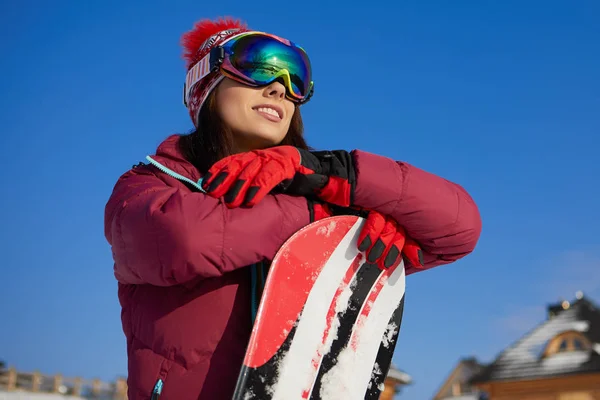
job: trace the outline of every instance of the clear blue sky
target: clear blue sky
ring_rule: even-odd
[[[0,358],[21,369],[111,379],[126,372],[126,358],[110,250],[103,236],[103,207],[119,174],[148,155],[165,136],[192,128],[181,99],[184,72],[178,38],[198,19],[228,14],[244,18],[254,28],[285,36],[304,45],[313,59],[316,88],[315,98],[303,108],[307,138],[315,148],[359,148],[409,162],[464,185],[479,204],[483,219],[483,233],[477,250],[465,260],[408,278],[405,318],[394,362],[416,380],[402,398],[429,399],[460,357],[474,355],[486,361],[544,317],[544,305],[561,297],[572,298],[578,289],[600,302],[600,241],[598,234],[600,183],[600,47],[600,3],[594,0],[566,1],[382,1],[357,4],[312,1],[294,2],[101,1],[3,2],[0,6],[0,154],[3,163],[0,230],[3,261],[0,343]]]

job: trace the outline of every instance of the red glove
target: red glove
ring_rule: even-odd
[[[351,206],[354,195],[355,175],[351,154],[342,150],[314,152],[290,146],[279,146],[232,155],[219,161],[212,166],[204,178],[202,188],[210,195],[216,197],[224,196],[227,207],[252,206],[256,204],[273,189],[277,187],[281,191],[290,195],[319,198],[325,202],[342,206]]]
[[[333,216],[335,214],[328,204],[317,201],[308,200],[309,211],[310,215],[310,222],[314,222],[319,220]]]
[[[300,163],[300,154],[296,148],[291,146],[280,146],[262,150],[258,150],[237,154],[221,159],[213,165],[203,179],[202,187],[210,195],[214,197],[224,196],[226,206],[231,208],[238,207],[242,205],[253,206],[261,200],[274,188],[283,182],[292,180],[296,172],[303,169]]]
[[[403,228],[396,223],[392,218],[386,217],[379,213],[374,211],[370,211],[358,239],[358,247],[359,251],[366,252],[367,262],[377,264],[380,268],[385,269],[389,268],[400,262],[400,254],[404,255],[409,262],[414,266],[418,268],[423,268],[423,260],[422,251],[416,242],[407,236]]]

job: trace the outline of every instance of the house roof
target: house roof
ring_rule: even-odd
[[[437,400],[450,399],[454,400],[477,399],[478,393],[471,393],[472,389],[468,384],[471,377],[482,371],[485,365],[481,363],[474,357],[469,357],[460,359],[433,397],[433,400]],[[454,386],[459,385],[461,394],[454,394]]]
[[[412,379],[410,375],[399,369],[393,364],[390,367],[388,371],[387,377],[395,380],[400,384],[407,385],[412,383]]]
[[[562,375],[600,372],[600,309],[588,299],[580,295],[573,305],[565,302],[548,306],[548,319],[537,326],[505,350],[479,374],[471,379],[472,384],[496,381],[534,379],[544,378]],[[557,353],[544,357],[544,351],[549,341],[559,334],[568,331],[575,331],[586,337],[592,344],[591,349]]]

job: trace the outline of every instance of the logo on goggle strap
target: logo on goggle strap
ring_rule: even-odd
[[[211,47],[216,43],[221,40],[230,35],[233,33],[240,31],[239,27],[234,29],[231,29],[223,31],[220,32],[208,38],[200,47],[198,51],[198,53],[203,53],[206,49]]]

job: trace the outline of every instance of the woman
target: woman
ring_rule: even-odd
[[[120,177],[105,209],[105,235],[113,250],[124,332],[127,338],[129,399],[228,399],[232,395],[251,330],[253,314],[260,296],[261,274],[285,240],[312,221],[337,213],[351,213],[362,210],[368,218],[359,241],[369,260],[386,269],[404,255],[408,274],[450,263],[472,252],[479,238],[481,223],[477,207],[462,187],[403,162],[360,151],[310,152],[302,136],[302,124],[299,107],[313,95],[309,60],[302,49],[282,38],[252,32],[237,20],[200,21],[183,38],[188,71],[184,89],[184,100],[196,129],[190,135],[170,135],[148,159],[150,163],[138,165]]]

